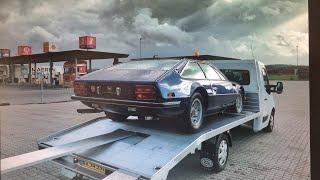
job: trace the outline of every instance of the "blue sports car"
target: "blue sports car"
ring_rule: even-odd
[[[79,100],[86,105],[95,109],[104,111],[107,117],[115,121],[120,121],[124,120],[129,116],[148,117],[165,118],[178,118],[182,121],[182,125],[184,129],[190,132],[196,132],[201,128],[205,116],[220,112],[227,110],[239,113],[242,111],[242,99],[244,92],[242,86],[228,80],[224,74],[219,71],[216,67],[203,61],[188,59],[177,60],[173,59],[163,59],[159,60],[136,60],[123,63],[88,74],[75,81],[74,86],[74,95],[72,99]]]

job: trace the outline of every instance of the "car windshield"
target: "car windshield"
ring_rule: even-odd
[[[144,70],[168,70],[172,68],[173,66],[179,62],[179,60],[138,60],[134,61],[131,61],[119,64],[112,67],[114,69],[127,69]]]

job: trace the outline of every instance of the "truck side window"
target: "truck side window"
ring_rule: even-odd
[[[262,74],[264,82],[265,89],[268,94],[272,93],[271,92],[269,84],[269,81],[266,70],[265,68],[262,68],[261,72],[262,70]]]
[[[265,68],[262,68],[262,72],[264,83],[264,85],[269,85],[269,82],[266,70]]]
[[[226,76],[228,80],[239,83],[241,85],[249,85],[250,83],[250,72],[248,70],[234,69],[220,69],[221,72]]]

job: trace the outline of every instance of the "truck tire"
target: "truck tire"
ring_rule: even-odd
[[[200,164],[203,169],[207,171],[211,171],[218,172],[222,171],[226,166],[229,154],[229,141],[228,137],[224,134],[221,134],[217,139],[215,144],[211,144],[211,147],[203,147],[206,148],[201,151],[200,160]]]
[[[273,131],[274,125],[274,114],[275,114],[273,110],[272,113],[270,115],[269,122],[267,127],[265,127],[264,131],[269,133]]]
[[[183,127],[185,132],[188,133],[195,133],[199,131],[200,130],[203,123],[205,106],[204,107],[203,99],[200,93],[198,92],[196,92],[191,96],[189,105],[188,106],[185,114],[181,120],[182,120]]]
[[[241,95],[237,97],[235,101],[235,104],[231,106],[230,112],[231,111],[233,113],[241,113],[243,109],[243,99]]]
[[[128,116],[126,115],[119,114],[115,113],[105,112],[106,117],[112,120],[113,121],[121,122],[122,121],[126,120]]]

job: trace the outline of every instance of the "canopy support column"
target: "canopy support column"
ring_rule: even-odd
[[[50,63],[49,68],[49,75],[50,77],[49,76],[50,84],[51,85],[53,85],[52,73],[53,67],[53,63],[51,59],[50,58],[50,62],[48,63]]]
[[[15,71],[13,61],[11,61],[10,64],[10,73],[11,83],[14,83],[15,73]]]
[[[75,60],[75,65],[74,69],[75,73],[75,81],[77,79],[78,75],[78,70],[77,66],[78,62],[76,57]]]
[[[114,58],[113,65],[115,65],[119,63],[119,59],[118,58]]]
[[[29,80],[29,84],[31,84],[31,78],[32,80],[31,75],[31,71],[32,73],[31,66],[31,60],[29,60],[29,65],[28,63],[29,67],[29,76],[28,74],[29,78],[28,76]]]
[[[36,62],[34,62],[34,75],[35,79],[37,79],[37,75]]]
[[[93,60],[89,59],[89,73],[92,72],[92,61]]]

